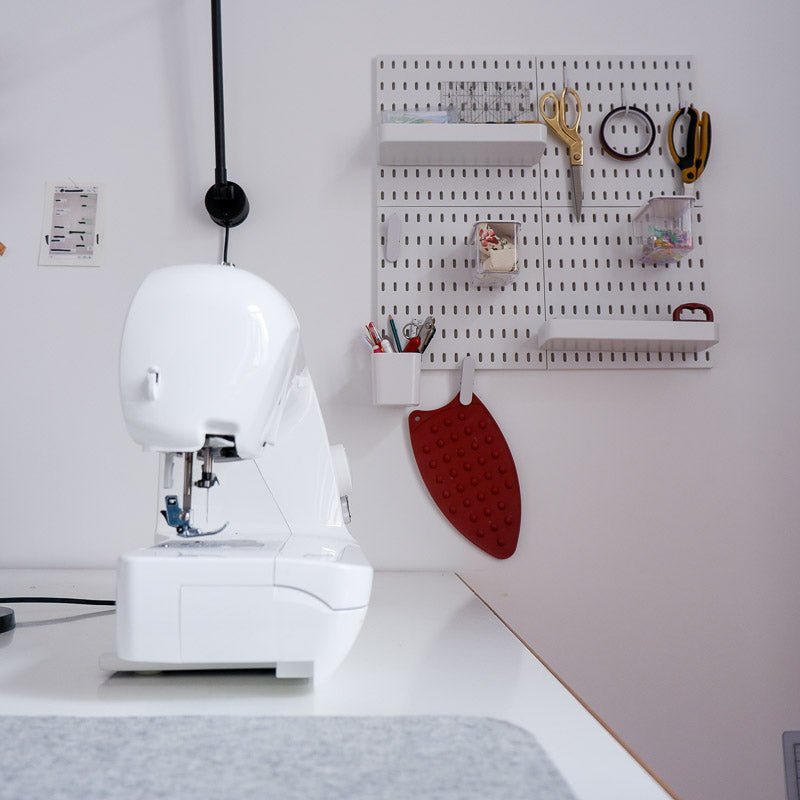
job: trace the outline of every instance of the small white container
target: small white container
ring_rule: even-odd
[[[692,209],[694,198],[690,196],[664,196],[652,198],[634,215],[632,222],[633,241],[640,251],[640,259],[645,263],[668,263],[678,261],[693,250],[692,221]]]
[[[518,233],[521,223],[516,221],[502,221],[480,220],[473,227],[470,242],[474,247],[472,263],[473,269],[472,283],[477,286],[504,286],[514,281],[519,274],[518,259]]]
[[[421,353],[372,353],[371,359],[373,404],[377,405],[398,406],[419,405],[419,399],[421,364]]]

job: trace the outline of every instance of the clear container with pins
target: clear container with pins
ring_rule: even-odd
[[[662,196],[651,198],[634,216],[632,222],[633,241],[639,252],[639,259],[645,263],[669,263],[679,261],[693,250],[692,217],[694,197],[688,196]]]
[[[503,286],[513,282],[519,274],[518,240],[521,223],[516,221],[501,221],[479,220],[473,227],[470,242],[474,248],[472,257],[473,271],[472,283],[477,286]]]

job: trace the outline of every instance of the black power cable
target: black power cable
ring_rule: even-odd
[[[0,603],[16,604],[23,603],[36,603],[47,604],[51,603],[88,605],[99,606],[115,606],[117,601],[111,600],[104,600],[81,598],[51,597],[37,596],[20,596],[18,597],[0,597]],[[16,624],[14,611],[9,608],[0,607],[0,633],[4,633],[13,629]]]
[[[23,597],[0,597],[0,603],[49,603],[78,604],[104,606],[115,606],[117,601],[111,600],[103,600],[80,598],[50,597],[31,597],[25,596]]]

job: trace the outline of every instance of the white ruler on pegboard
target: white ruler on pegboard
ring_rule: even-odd
[[[565,149],[551,132],[541,162],[533,167],[378,166],[376,178],[376,252],[375,317],[382,324],[390,313],[400,322],[434,316],[438,333],[423,357],[423,368],[453,369],[469,353],[483,369],[692,368],[712,366],[711,351],[676,353],[539,351],[534,334],[546,319],[668,320],[674,308],[688,302],[709,304],[703,234],[702,180],[695,184],[694,250],[678,263],[642,264],[629,232],[632,214],[652,196],[683,194],[680,175],[666,148],[665,130],[674,111],[692,102],[703,105],[697,95],[690,56],[383,56],[376,59],[376,123],[384,110],[445,110],[453,98],[476,97],[474,102],[461,103],[462,114],[478,113],[497,98],[501,113],[538,119],[538,96],[545,91],[560,91],[565,79],[581,95],[584,148],[582,220],[573,219],[571,183]],[[506,287],[480,288],[471,285],[473,252],[469,240],[475,221],[484,219],[522,221],[518,279]],[[617,161],[602,152],[597,131],[606,113],[622,104],[643,108],[656,123],[656,138],[650,153],[633,161]],[[619,115],[611,128],[615,143],[641,140],[640,121]],[[388,218],[393,215],[400,221],[400,239],[396,261],[386,260],[385,237]]]

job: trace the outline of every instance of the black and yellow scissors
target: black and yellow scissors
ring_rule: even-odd
[[[579,132],[579,125],[582,111],[580,98],[576,90],[565,85],[558,97],[553,91],[545,92],[539,99],[539,107],[541,115],[544,121],[568,147],[568,155],[571,168],[573,203],[576,218],[580,218],[583,197],[582,184],[582,169],[584,158],[583,140]],[[574,121],[570,124],[568,120],[568,94],[574,104]]]
[[[681,171],[682,180],[684,184],[694,183],[702,174],[707,164],[711,146],[711,122],[709,114],[705,112],[701,113],[691,105],[686,108],[680,108],[673,116],[670,121],[667,134],[667,142],[671,157]],[[685,147],[681,156],[674,139],[674,130],[677,123],[684,114],[688,115],[688,122]]]

